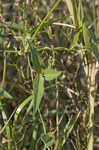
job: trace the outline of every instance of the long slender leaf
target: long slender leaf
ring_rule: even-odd
[[[13,124],[15,125],[18,117],[20,113],[27,104],[32,100],[33,96],[32,94],[31,96],[30,96],[23,101],[19,106],[16,111],[16,112],[14,116],[14,123]]]
[[[83,35],[84,41],[86,48],[89,48],[90,46],[89,38],[88,33],[88,29],[87,29],[84,17],[84,11],[81,3],[81,13],[83,25],[82,24]]]
[[[76,46],[78,43],[79,38],[81,31],[82,33],[82,28],[79,28],[74,37],[73,42],[73,46]]]
[[[6,22],[0,22],[0,24],[5,25],[10,28],[17,30],[19,30],[23,31],[24,27],[22,24],[18,24],[10,21]]]
[[[71,16],[74,24],[76,26],[76,30],[77,29],[79,25],[77,13],[77,1],[75,0],[66,0],[67,5]]]
[[[62,0],[57,0],[57,1],[52,8],[44,18],[41,23],[37,28],[33,35],[32,39],[31,40],[31,41],[35,40],[35,38],[37,34],[44,24],[47,19],[55,9],[59,4],[61,1]]]
[[[83,24],[83,35],[86,48],[89,48],[90,46],[89,38],[88,33],[88,32],[85,22]]]
[[[0,97],[7,98],[8,99],[12,99],[13,98],[7,91],[2,88],[0,88]]]
[[[31,57],[33,68],[37,73],[41,73],[41,62],[42,64],[41,59],[38,52],[37,52],[36,48],[32,47],[30,43],[31,56]]]
[[[92,43],[91,46],[93,52],[98,62],[99,62],[99,45],[94,43]]]
[[[44,91],[44,77],[41,77],[43,76],[39,74],[37,78],[34,82],[34,115],[36,113],[38,109],[43,95]]]
[[[72,1],[70,0],[66,0],[66,3],[68,8],[73,21],[74,24],[74,16],[73,12]]]
[[[9,123],[7,124],[5,130],[6,128],[6,132],[8,143],[8,150],[11,150],[11,142],[10,142],[12,139],[10,127],[10,124]],[[2,113],[2,117],[4,122],[5,125],[8,119],[7,115],[2,105],[1,100],[0,102],[0,108]]]
[[[69,120],[64,130],[66,134],[66,136],[64,137],[64,140],[62,141],[62,145],[64,145],[67,139],[72,131],[72,132],[73,128],[77,120],[77,121],[81,112],[79,111],[78,114],[76,114],[76,116],[73,118],[73,121],[72,124],[70,125],[71,122],[72,120],[72,117]],[[67,130],[68,130],[68,131]],[[67,131],[67,132],[66,132]]]

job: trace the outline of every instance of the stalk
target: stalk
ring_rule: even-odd
[[[59,132],[59,120],[58,111],[59,107],[58,94],[58,84],[56,79],[56,135],[57,133],[56,138],[56,150],[58,150],[58,146]]]
[[[77,13],[77,1],[75,0],[71,0],[73,9],[74,20],[76,28],[77,29],[79,25]]]
[[[0,88],[4,88],[5,84],[6,76],[6,65],[7,67],[6,60],[6,53],[4,53],[4,61],[3,74],[2,82],[1,83]],[[10,126],[11,125],[7,124],[5,129],[6,129],[7,138],[8,142],[8,150],[11,150],[11,135],[10,130],[11,132],[10,127]],[[6,124],[7,120],[8,120],[5,109],[4,109],[1,98],[0,99],[0,108],[1,110],[4,123]]]
[[[3,72],[3,76],[2,81],[0,87],[0,88],[4,88],[5,84],[6,76],[6,53],[4,53],[4,63]]]
[[[86,149],[91,150],[93,150],[93,145],[94,141],[93,138],[94,140],[93,135],[93,131],[94,117],[94,107],[95,93],[96,92],[95,79],[96,74],[95,71],[96,71],[95,68],[96,70],[95,63],[91,63],[89,66],[89,106],[88,104],[89,109],[89,113],[88,126],[88,148]]]
[[[40,24],[37,28],[32,37],[31,42],[35,40],[37,34],[43,26],[45,22],[51,14],[59,4],[61,1],[62,0],[57,0],[57,1],[52,8],[44,18]]]

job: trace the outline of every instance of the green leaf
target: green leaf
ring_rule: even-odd
[[[18,24],[10,21],[6,22],[0,22],[0,24],[5,25],[10,28],[17,30],[19,30],[23,31],[24,27],[22,24]]]
[[[8,99],[12,99],[13,98],[7,91],[2,88],[0,88],[0,97],[3,97]]]
[[[31,56],[31,57],[33,68],[37,73],[41,73],[41,62],[42,64],[41,59],[38,52],[37,52],[36,48],[32,47],[30,43]]]
[[[19,116],[19,114],[27,104],[28,103],[33,99],[33,95],[30,96],[23,101],[19,106],[16,111],[16,115],[17,113]]]
[[[94,43],[92,43],[91,46],[93,52],[95,56],[99,63],[99,45]]]
[[[34,113],[36,113],[38,109],[43,95],[44,91],[44,77],[41,77],[43,76],[39,74],[37,78],[34,82]]]
[[[83,24],[83,32],[84,42],[87,49],[88,47],[89,49],[90,45],[89,39],[88,32],[85,22]]]
[[[95,43],[99,43],[99,32],[94,32],[89,29],[88,28],[89,34],[91,38]]]
[[[4,39],[4,31],[1,27],[0,32],[0,44],[2,44]]]
[[[72,16],[73,24],[74,22],[74,17],[73,8],[71,0],[66,0],[66,3],[70,13],[71,18]]]
[[[99,138],[96,138],[95,143],[99,143]]]
[[[20,113],[27,104],[33,99],[33,95],[31,95],[23,101],[18,107],[14,116],[14,126]]]
[[[43,71],[45,78],[45,80],[50,81],[56,79],[61,73],[61,71],[57,71],[53,69],[49,68],[48,68]]]
[[[88,33],[88,29],[87,29],[84,17],[84,10],[82,6],[82,3],[81,6],[81,11],[82,21],[82,25],[83,35],[84,41],[86,48],[89,48],[90,46],[89,38]]]
[[[32,100],[33,100],[34,96],[35,95],[31,95],[23,101],[18,107],[15,113],[14,118],[13,125],[12,134],[14,135],[16,123],[19,115],[20,113],[28,103]]]
[[[95,32],[92,32],[89,28],[88,30],[91,40],[95,41],[94,42],[96,41],[96,37],[94,33]]]
[[[72,115],[70,119],[69,117],[69,120],[65,127],[65,130],[63,131],[66,131],[66,136],[65,134],[64,138],[62,142],[62,147],[66,142],[66,141],[73,129],[75,124],[76,124],[77,121],[81,112],[79,111],[74,117],[73,119]]]
[[[96,43],[99,43],[99,32],[95,32],[96,39]]]
[[[76,46],[78,44],[79,36],[82,31],[82,27],[80,27],[77,31],[74,37],[73,41],[73,45],[71,46]]]
[[[31,39],[31,43],[34,39],[35,40],[37,34],[43,26],[45,22],[47,19],[55,9],[59,4],[61,1],[62,0],[57,0],[53,7],[52,7],[48,13],[43,19],[40,24],[37,28],[33,35]]]
[[[44,143],[45,147],[47,148],[51,146],[55,143],[54,136],[50,137],[49,138],[48,134],[45,135],[41,138]]]
[[[73,21],[73,24],[75,24],[76,28],[77,29],[79,25],[77,13],[78,13],[77,10],[77,2],[74,0],[66,0],[67,6],[68,8]]]

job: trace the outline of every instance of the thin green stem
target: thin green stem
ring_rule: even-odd
[[[56,139],[55,146],[54,150],[58,150],[59,148],[58,149],[59,136],[59,115],[58,117],[59,107],[58,94],[58,87],[57,78],[56,80]]]
[[[47,19],[55,9],[59,4],[61,1],[62,0],[57,0],[57,1],[53,7],[44,18],[40,24],[37,28],[33,35],[32,40],[31,38],[31,42],[35,40],[37,34],[42,27],[45,22]]]
[[[3,76],[2,81],[0,87],[0,88],[4,88],[6,77],[6,65],[7,67],[6,60],[6,53],[4,53],[4,63],[3,72]]]
[[[6,60],[6,53],[4,53],[4,61],[3,74],[2,82],[1,83],[0,88],[4,88],[6,79],[6,65],[7,67]],[[8,141],[8,150],[9,150],[13,149],[11,147],[11,140],[12,140],[11,136],[11,132],[9,123],[8,123],[5,128],[6,130],[7,137]],[[1,100],[0,101],[0,108],[1,110],[4,123],[6,124],[6,123],[8,119],[7,114],[6,116],[6,112],[4,108]]]

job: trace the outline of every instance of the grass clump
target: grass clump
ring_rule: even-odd
[[[92,6],[92,2],[84,2],[76,0],[66,1],[57,0],[52,2],[46,1],[23,1],[25,0],[17,2],[0,2],[0,129],[0,149],[3,150],[7,149],[8,150],[39,150],[37,149],[46,150],[65,150],[63,149],[71,150],[75,149],[80,150],[90,150],[97,149],[98,145],[98,132],[96,132],[97,125],[99,120],[97,116],[98,112],[97,101],[98,103],[98,82],[97,78],[99,70],[98,69],[99,56],[98,47],[98,26],[99,22],[97,9],[99,5],[94,2],[93,9]],[[89,12],[87,16],[85,12]],[[92,7],[93,12],[90,11]]]

